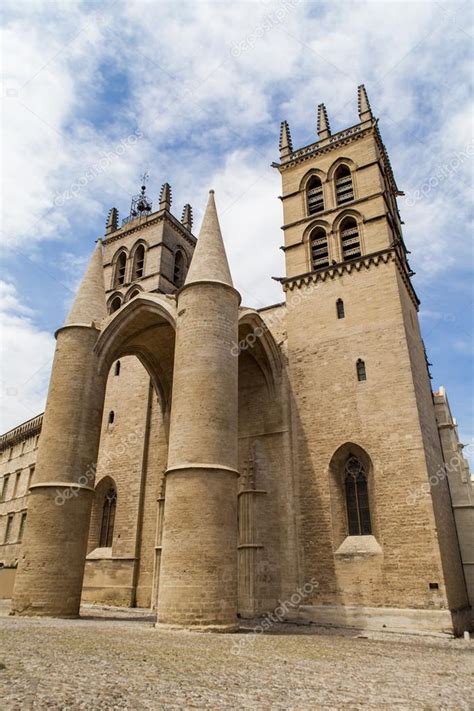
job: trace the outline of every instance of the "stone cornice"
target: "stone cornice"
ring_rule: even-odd
[[[399,191],[394,176],[388,153],[382,139],[378,125],[378,119],[373,119],[369,121],[365,121],[343,130],[329,137],[294,151],[285,159],[281,163],[275,162],[271,166],[276,168],[281,172],[305,161],[317,155],[323,155],[343,145],[346,145],[367,135],[372,131],[380,151],[382,162],[386,170],[389,182],[393,191],[398,195]]]
[[[43,413],[25,422],[0,436],[0,451],[4,450],[7,446],[12,446],[19,442],[27,439],[39,433],[41,430],[43,418]]]
[[[394,262],[407,289],[409,295],[417,310],[420,303],[408,275],[405,270],[401,261],[394,248],[390,248],[362,256],[357,259],[339,263],[335,265],[314,271],[291,277],[280,278],[276,278],[282,285],[285,292],[289,291],[322,281],[331,280],[364,268],[367,269],[391,262]]]
[[[348,144],[365,136],[372,131],[376,125],[375,121],[367,121],[351,127],[320,141],[314,143],[293,152],[287,159],[280,163],[273,162],[272,167],[278,168],[280,172],[312,158],[316,155],[322,155],[342,146]]]
[[[111,235],[101,239],[104,246],[119,240],[124,237],[134,233],[143,231],[147,227],[162,222],[166,222],[188,242],[193,248],[196,244],[196,239],[172,214],[165,210],[160,211],[152,214],[144,219],[139,218],[115,231]]]

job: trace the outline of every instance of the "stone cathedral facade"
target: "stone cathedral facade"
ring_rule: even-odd
[[[286,121],[281,126],[279,171],[282,179],[283,232],[286,275],[281,280],[283,302],[257,310],[243,303],[230,273],[212,190],[198,239],[192,233],[192,209],[186,204],[180,221],[171,213],[171,188],[163,185],[158,210],[153,210],[145,189],[133,199],[130,215],[119,225],[117,209],[112,208],[67,320],[56,334],[57,344],[45,414],[1,437],[3,483],[0,561],[18,560],[12,605],[14,614],[76,616],[81,601],[155,608],[158,625],[225,631],[237,630],[239,618],[256,618],[281,606],[285,617],[332,625],[409,630],[460,632],[471,627],[474,592],[474,499],[471,480],[444,390],[433,396],[418,320],[418,306],[397,206],[399,190],[363,85],[359,89],[359,123],[332,135],[324,104],[318,107],[318,140],[295,151]]]

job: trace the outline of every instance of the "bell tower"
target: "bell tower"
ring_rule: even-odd
[[[468,605],[446,480],[440,474],[444,466],[436,425],[429,372],[418,320],[419,301],[413,288],[397,203],[400,193],[364,86],[358,86],[358,123],[333,134],[324,103],[317,106],[317,141],[294,150],[288,122],[281,123],[279,162],[274,164],[282,176],[283,229],[286,276],[280,280],[286,294],[288,370],[293,397],[299,480],[303,579],[321,581],[308,605],[308,616],[315,621],[347,623],[348,618],[370,608],[404,609],[407,616],[416,616],[419,609],[429,610],[440,629],[452,620],[461,630]],[[427,482],[434,483],[429,494],[413,502],[409,491],[426,490]],[[329,621],[328,605],[333,607]]]
[[[282,195],[284,222],[284,247],[287,279],[291,279],[355,260],[368,255],[380,255],[387,250],[395,249],[400,265],[408,282],[411,275],[401,229],[401,222],[396,200],[397,196],[402,194],[397,187],[389,159],[378,128],[378,120],[373,117],[365,88],[362,84],[358,89],[359,123],[333,135],[325,105],[320,103],[317,110],[317,141],[310,145],[293,151],[290,130],[287,122],[282,122],[280,138],[280,163],[274,165],[281,173],[283,190]]]

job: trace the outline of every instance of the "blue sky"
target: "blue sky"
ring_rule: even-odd
[[[2,431],[36,414],[43,407],[54,346],[52,332],[61,324],[97,235],[102,234],[107,210],[114,204],[124,217],[145,169],[149,174],[148,192],[157,204],[161,183],[169,181],[173,188],[173,211],[179,216],[186,201],[193,205],[197,228],[208,189],[214,187],[235,281],[247,304],[258,307],[283,298],[271,276],[283,274],[279,175],[269,166],[278,156],[279,121],[288,119],[295,148],[316,139],[316,105],[325,101],[333,132],[357,122],[357,84],[364,83],[383,135],[400,189],[407,194],[399,202],[417,292],[422,302],[421,324],[433,372],[433,386],[445,385],[465,443],[474,442],[472,302],[472,88],[471,83],[472,11],[469,2],[305,2],[291,0],[233,3],[183,2],[4,2],[2,97],[4,141],[3,172],[2,271],[0,290],[2,339],[0,384],[3,402]]]

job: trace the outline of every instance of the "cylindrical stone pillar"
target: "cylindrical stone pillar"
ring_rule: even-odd
[[[178,297],[178,313],[169,448],[158,604],[158,624],[212,631],[231,631],[237,629],[237,506],[238,359],[233,350],[237,341],[239,294],[231,285],[216,281],[202,279],[185,285]]]
[[[30,489],[26,529],[15,584],[12,606],[13,614],[76,617],[79,612],[98,449],[106,376],[98,374],[96,356],[93,351],[98,332],[94,326],[80,325],[66,325],[58,331],[56,347],[33,484]]]

